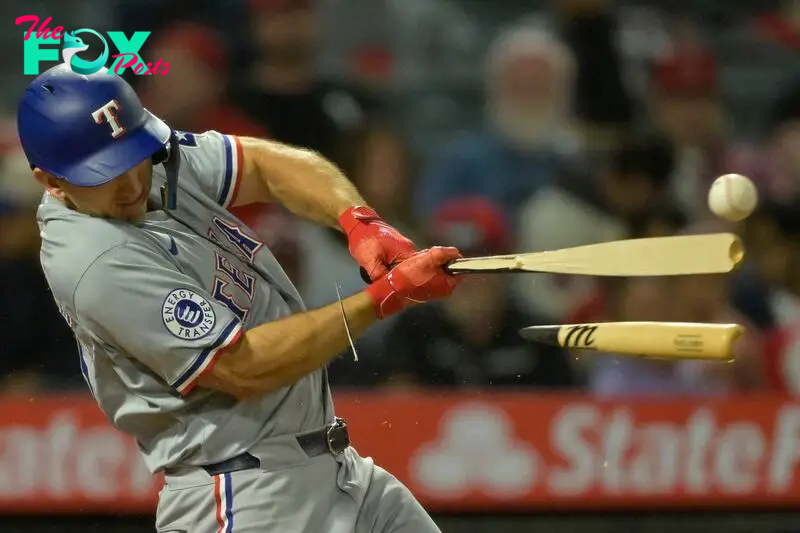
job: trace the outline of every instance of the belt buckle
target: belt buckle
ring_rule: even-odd
[[[349,445],[349,437],[347,433],[347,424],[343,419],[336,417],[335,422],[328,427],[326,431],[326,444],[329,451],[333,456],[341,455]],[[344,438],[343,442],[337,442],[337,437],[343,436]]]

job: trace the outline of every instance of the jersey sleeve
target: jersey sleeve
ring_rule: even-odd
[[[92,263],[84,274],[75,291],[74,304],[78,326],[100,340],[142,364],[159,376],[181,395],[186,395],[193,389],[201,375],[210,369],[223,349],[236,342],[244,329],[238,317],[190,278],[176,270],[168,260],[157,251],[135,243],[129,243],[109,250]]]
[[[242,160],[242,149],[238,137],[217,132],[212,130],[201,133],[195,133],[176,131],[177,138],[195,181],[203,193],[223,207],[227,209],[232,206],[235,200],[241,178]]]

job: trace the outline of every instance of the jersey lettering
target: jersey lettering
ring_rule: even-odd
[[[239,319],[243,324],[250,310],[239,306],[231,295],[227,293],[226,288],[229,283],[215,276],[214,285],[212,292],[212,296],[227,307],[239,318]]]
[[[229,223],[216,216],[211,220],[214,225],[227,239],[250,263],[254,262],[255,255],[260,248],[265,244],[245,234],[239,226]]]
[[[111,136],[116,139],[122,136],[126,133],[126,128],[121,124],[117,114],[121,108],[121,105],[117,101],[112,99],[101,107],[90,114],[97,124],[102,124],[104,120],[111,126],[112,131]]]
[[[215,234],[212,228],[209,228],[207,235],[210,240],[219,246],[222,247],[221,243]]]
[[[255,283],[255,277],[252,276],[234,267],[227,258],[215,252],[216,264],[216,269],[227,274],[231,281],[246,293],[248,298],[252,300]]]

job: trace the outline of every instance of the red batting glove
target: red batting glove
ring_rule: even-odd
[[[388,317],[415,303],[422,303],[450,295],[460,280],[445,270],[444,266],[462,256],[455,247],[435,247],[417,253],[401,262],[385,276],[368,286],[365,290],[373,299],[376,315],[381,319]]]
[[[371,280],[375,280],[387,274],[393,265],[411,257],[416,251],[414,244],[394,228],[381,219],[373,209],[362,206],[354,206],[347,209],[339,218],[339,224],[347,235],[349,252],[354,259],[365,269]]]

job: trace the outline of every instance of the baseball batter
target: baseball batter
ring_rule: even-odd
[[[375,281],[364,291],[342,301],[353,335],[410,304],[449,295],[457,281],[441,267],[459,256],[457,249],[437,247],[420,251],[368,207],[336,167],[312,152],[272,142],[211,132],[177,132],[143,108],[132,88],[121,78],[106,71],[87,76],[76,74],[62,63],[36,78],[27,88],[18,109],[18,132],[35,178],[46,190],[38,215],[42,239],[41,262],[55,300],[78,340],[81,370],[98,405],[117,428],[135,437],[150,471],[166,473],[156,518],[157,532],[226,533],[319,533],[358,532],[424,533],[440,531],[405,486],[350,446],[346,422],[335,416],[324,365],[349,345],[339,303],[307,311],[297,291],[264,243],[227,211],[230,207],[256,202],[281,202],[298,215],[345,231],[352,256]]]

